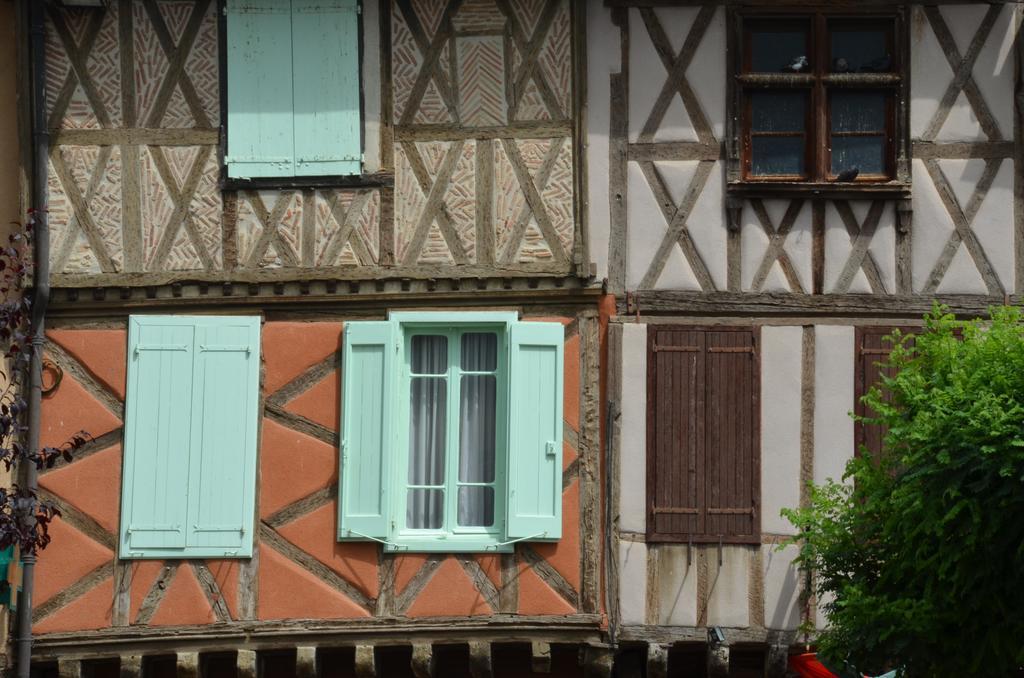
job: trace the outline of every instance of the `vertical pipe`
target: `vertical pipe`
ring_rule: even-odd
[[[45,339],[45,314],[49,299],[49,242],[47,204],[47,164],[49,148],[49,135],[47,130],[45,100],[45,2],[29,1],[30,70],[33,147],[33,171],[32,192],[34,261],[30,340],[32,349],[29,372],[28,423],[27,451],[31,454],[39,450],[41,393],[41,365]],[[22,590],[19,596],[17,627],[17,678],[29,678],[32,647],[32,599],[36,553],[21,553],[22,567]],[[33,492],[37,490],[37,472],[34,463],[23,463],[23,486]],[[25,516],[24,520],[34,520],[33,516]]]

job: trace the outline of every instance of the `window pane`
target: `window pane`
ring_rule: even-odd
[[[887,30],[882,26],[877,27],[861,25],[831,27],[830,37],[831,43],[831,70],[836,73],[855,72],[889,72],[893,70],[893,60],[889,51]]]
[[[753,175],[759,176],[782,175],[804,175],[805,141],[804,137],[752,137],[752,154],[751,171]]]
[[[411,485],[442,485],[444,481],[447,395],[446,382],[443,378],[412,378],[410,401],[409,458],[408,478]]]
[[[886,112],[887,96],[884,92],[861,91],[836,91],[831,93],[831,128],[833,132],[884,132],[886,128]]]
[[[885,154],[886,140],[884,136],[853,136],[849,137],[832,137],[831,170],[832,174],[837,175],[844,171],[856,168],[860,174],[886,174]]]
[[[412,337],[411,348],[412,373],[417,374],[444,374],[447,370],[447,338],[443,336],[431,336],[417,335]]]
[[[494,489],[490,487],[480,487],[472,486],[458,488],[458,525],[465,526],[489,527],[494,524]]]
[[[495,476],[496,412],[496,377],[488,375],[468,375],[461,378],[459,482],[493,482]]]
[[[409,489],[407,496],[407,518],[406,527],[412,529],[440,529],[443,525],[443,490],[427,489]]]
[[[461,368],[466,371],[494,371],[497,367],[497,335],[490,333],[467,333],[462,335],[461,342]]]
[[[750,94],[751,108],[751,127],[753,132],[801,132],[805,129],[806,113],[806,94],[802,92],[756,92]]]
[[[789,22],[783,23],[765,22],[758,25],[750,30],[751,72],[810,72],[810,67],[806,28]],[[791,66],[794,64],[808,64],[797,69]]]

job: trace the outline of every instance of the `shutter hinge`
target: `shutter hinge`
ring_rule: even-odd
[[[546,456],[551,457],[556,457],[556,441],[549,441],[546,443],[545,450]]]

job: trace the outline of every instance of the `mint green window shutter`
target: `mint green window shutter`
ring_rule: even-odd
[[[254,513],[259,375],[259,343],[260,321],[258,317],[197,319],[194,360],[192,436],[190,448],[188,547],[217,554],[242,557],[251,555],[251,535]]]
[[[129,327],[128,366],[128,389],[126,407],[121,538],[121,555],[144,555],[147,549],[182,549],[186,546],[188,478],[188,457],[192,412],[194,326],[189,323],[167,322],[161,318],[145,318],[131,317]]]
[[[128,388],[126,407],[120,557],[125,558],[207,557],[246,557],[251,555],[254,511],[259,351],[259,317],[132,316],[129,323]]]
[[[356,0],[292,0],[292,36],[295,116],[295,176],[336,175],[360,174],[361,162],[358,9]]]
[[[395,426],[393,407],[396,351],[397,344],[394,324],[387,322],[352,322],[345,325],[342,371],[342,412],[341,473],[339,511],[339,539],[386,539],[388,535],[390,470]]]
[[[510,330],[510,367],[507,539],[557,539],[561,537],[562,517],[562,477],[563,359],[564,329],[559,323],[512,323]]]
[[[285,0],[228,0],[226,8],[228,102],[228,146],[225,160],[229,177],[235,178],[292,176],[295,170],[292,65],[292,19],[290,3]]]

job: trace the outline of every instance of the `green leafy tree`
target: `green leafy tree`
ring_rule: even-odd
[[[865,424],[887,426],[883,452],[878,459],[864,453],[849,462],[843,481],[812,488],[810,506],[782,512],[800,530],[800,564],[814,573],[816,595],[824,604],[829,626],[817,639],[822,656],[835,663],[847,662],[868,673],[899,667],[904,676],[1007,676],[1024,662],[1024,318],[1019,308],[992,308],[990,321],[960,322],[938,305],[927,317],[923,333],[913,336],[894,335],[888,376],[863,399],[877,416],[863,420]]]

